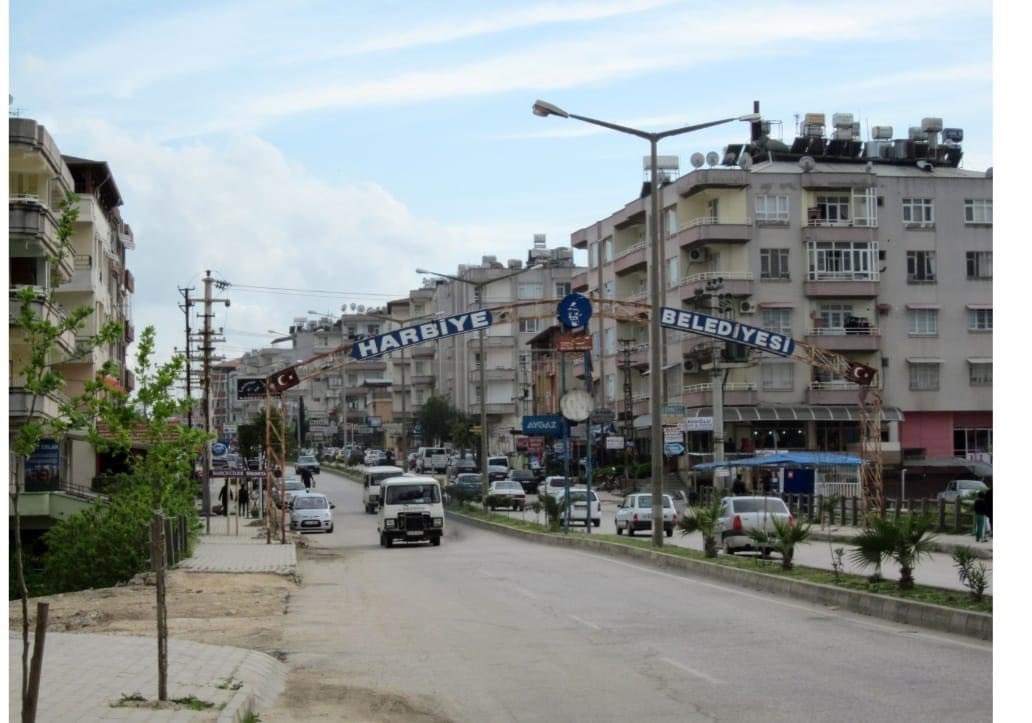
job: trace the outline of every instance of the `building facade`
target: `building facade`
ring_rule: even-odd
[[[988,458],[992,444],[992,173],[959,169],[958,131],[943,130],[935,118],[910,131],[910,140],[860,143],[856,131],[823,135],[823,116],[808,115],[803,128],[792,148],[768,139],[756,123],[751,145],[728,147],[731,165],[698,168],[661,185],[662,295],[666,306],[698,310],[784,333],[877,369],[885,407],[884,447],[889,463],[907,456]],[[731,368],[724,372],[725,437],[729,453],[776,447],[827,450],[858,450],[857,386],[802,363],[756,352],[722,351]],[[589,251],[589,268],[574,278],[574,290],[632,302],[649,301],[646,270],[649,199],[643,195],[613,214],[571,234],[572,247]],[[646,323],[605,321],[596,347],[595,384],[599,401],[634,419],[642,435],[648,428],[648,333]],[[714,343],[706,337],[668,330],[664,332],[664,402],[688,416],[711,416],[713,376],[702,367],[712,360]],[[628,346],[636,368],[630,404],[625,401],[619,360],[622,346]],[[695,434],[697,449],[708,450],[709,435]],[[946,145],[937,144],[940,129]]]

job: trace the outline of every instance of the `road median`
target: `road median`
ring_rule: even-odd
[[[791,578],[786,576],[703,559],[694,559],[683,554],[674,554],[584,535],[551,533],[482,519],[450,509],[446,512],[451,520],[537,543],[577,548],[643,562],[654,567],[701,575],[739,586],[862,614],[894,622],[992,641],[992,614],[923,602],[890,595],[848,589],[839,586]]]

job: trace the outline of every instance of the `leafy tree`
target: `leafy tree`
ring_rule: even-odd
[[[717,548],[716,531],[720,515],[721,499],[715,493],[708,504],[689,508],[677,524],[681,535],[688,535],[697,531],[702,532],[705,557],[715,558],[717,554]]]
[[[77,355],[89,355],[95,347],[111,343],[121,336],[122,330],[118,323],[106,323],[96,335],[82,339],[79,335],[92,309],[88,307],[75,308],[61,316],[48,311],[55,308],[53,293],[62,281],[59,268],[72,251],[70,242],[78,215],[77,196],[69,193],[60,205],[55,237],[57,245],[55,253],[46,257],[50,272],[49,284],[45,288],[26,287],[17,291],[18,311],[13,320],[12,342],[23,344],[29,349],[24,365],[14,370],[12,382],[18,381],[29,397],[27,419],[15,430],[12,449],[21,465],[31,456],[44,438],[59,438],[69,430],[85,428],[90,420],[91,399],[103,391],[103,384],[96,380],[87,383],[83,394],[74,399],[60,399],[58,414],[51,418],[36,415],[43,399],[61,397],[66,383],[57,365],[69,360],[58,351],[58,339],[70,333],[77,337]],[[22,619],[22,700],[23,720],[28,720],[28,660],[29,642],[28,589],[25,578],[24,552],[22,548],[20,506],[23,481],[18,481],[9,492],[14,516],[15,564]],[[109,362],[101,370],[99,379],[115,370]]]

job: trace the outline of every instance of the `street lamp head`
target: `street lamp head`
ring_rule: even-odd
[[[555,105],[541,100],[536,100],[532,107],[533,114],[543,117],[546,117],[550,115],[554,115],[565,118],[569,117],[568,113]]]
[[[753,113],[749,114],[743,115],[737,118],[738,121],[747,122],[759,122],[762,118],[759,113]]]

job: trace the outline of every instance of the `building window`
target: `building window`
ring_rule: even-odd
[[[993,327],[993,309],[979,308],[977,309],[968,309],[968,330],[977,332],[992,331]]]
[[[939,391],[940,365],[935,363],[912,363],[909,365],[910,383],[910,390],[915,391]]]
[[[938,309],[910,309],[908,312],[908,334],[911,336],[938,336],[937,326],[938,314]]]
[[[849,217],[850,196],[846,194],[837,194],[835,195],[817,195],[816,200],[817,218],[823,225],[849,225]]]
[[[674,288],[678,286],[680,282],[679,269],[679,255],[667,260],[666,265],[667,287],[670,288]]]
[[[936,279],[935,266],[935,251],[907,251],[907,279],[908,283],[935,283]]]
[[[589,245],[589,268],[596,268],[598,265],[598,253],[599,243],[593,243]]]
[[[977,224],[982,225],[991,225],[993,222],[993,211],[992,207],[993,203],[991,199],[969,199],[965,201],[965,223],[973,225]]]
[[[765,329],[788,336],[792,335],[791,323],[792,309],[788,308],[764,308],[762,311],[762,324]]]
[[[555,296],[560,299],[571,293],[572,286],[570,282],[555,282]]]
[[[989,428],[954,428],[954,456],[966,459],[974,459],[989,462],[991,458],[993,439],[993,430]]]
[[[670,206],[664,209],[664,225],[665,237],[669,238],[677,234],[679,228],[676,205],[674,206]]]
[[[761,271],[760,276],[761,280],[765,279],[790,280],[789,259],[790,249],[774,248],[760,250]]]
[[[542,283],[519,283],[517,287],[517,295],[518,299],[527,300],[538,299],[543,298],[544,292],[544,288]]]
[[[992,263],[993,252],[966,252],[966,267],[968,280],[979,280],[992,279],[993,274]]]
[[[755,217],[757,222],[763,224],[780,224],[787,225],[789,221],[789,197],[784,195],[760,195],[755,197],[754,206]]]
[[[929,227],[934,225],[934,213],[933,200],[926,198],[904,198],[902,202],[902,220],[904,224],[908,226]]]
[[[519,333],[535,333],[539,331],[539,319],[535,318],[524,318],[519,320]]]
[[[809,246],[809,281],[826,281],[849,280],[872,281],[878,280],[878,242],[827,241],[829,242],[812,242]]]
[[[993,380],[993,376],[992,363],[969,363],[969,382],[971,386],[992,386]]]
[[[772,363],[761,365],[762,383],[762,389],[765,391],[792,391],[794,384],[794,364],[790,363]]]

